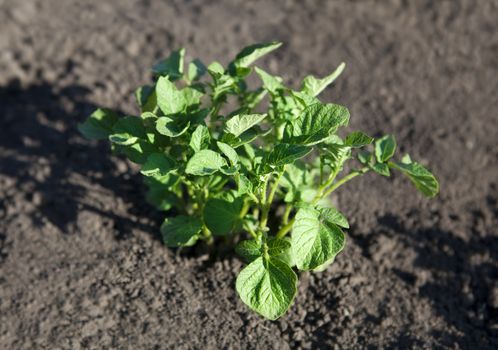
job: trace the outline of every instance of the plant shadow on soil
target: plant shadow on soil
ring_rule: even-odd
[[[28,201],[36,205],[36,209],[32,214],[35,225],[42,225],[46,219],[66,235],[75,232],[74,227],[79,212],[85,209],[113,220],[116,239],[124,239],[131,233],[133,228],[141,228],[159,240],[158,225],[131,219],[143,217],[145,211],[149,217],[159,215],[156,211],[151,209],[145,202],[137,202],[142,190],[142,185],[138,176],[134,176],[128,171],[118,171],[117,162],[113,161],[109,145],[86,141],[79,135],[76,126],[97,107],[85,100],[90,90],[81,86],[73,85],[56,91],[52,85],[43,83],[22,89],[17,82],[13,82],[4,87],[0,87],[0,124],[3,135],[0,139],[0,146],[2,150],[2,164],[0,173],[15,179],[16,192],[24,193]],[[89,196],[90,189],[87,182],[75,179],[75,173],[110,192],[124,203],[126,213],[117,213],[111,208],[106,208],[100,203],[92,203]],[[106,193],[98,194],[105,199]]]
[[[392,240],[398,239],[405,246],[414,249],[416,254],[414,268],[429,271],[432,277],[418,282],[418,275],[399,267],[391,267],[392,271],[402,280],[414,288],[418,288],[418,293],[424,298],[428,299],[436,313],[461,332],[462,336],[458,337],[454,334],[438,332],[434,334],[435,338],[443,340],[446,346],[452,347],[457,343],[471,346],[493,338],[496,342],[498,335],[496,329],[492,329],[493,320],[498,319],[498,310],[490,304],[494,281],[498,280],[498,267],[494,262],[498,260],[498,237],[475,231],[467,242],[450,232],[443,230],[436,225],[432,228],[422,229],[409,229],[396,215],[388,214],[378,219],[379,225],[378,231],[368,236],[355,235],[352,228],[350,235],[361,248],[365,257],[372,259],[372,248],[379,237],[383,235]],[[492,194],[487,197],[487,204],[491,207],[495,207],[498,197]],[[477,211],[473,213],[474,218],[479,217],[480,213]],[[475,256],[487,257],[476,261]],[[498,218],[498,213],[493,209],[493,215]],[[409,214],[417,216],[416,211]]]
[[[56,89],[51,84],[43,83],[23,88],[16,81],[0,88],[0,127],[3,133],[0,143],[2,162],[0,173],[16,179],[16,192],[25,194],[26,200],[36,205],[36,210],[31,213],[35,225],[41,225],[47,220],[65,234],[76,234],[75,226],[79,212],[86,210],[112,220],[114,236],[117,240],[126,239],[131,235],[134,227],[147,233],[154,239],[162,242],[159,226],[166,215],[148,204],[145,199],[145,187],[142,182],[142,177],[127,166],[128,162],[111,153],[109,143],[87,141],[79,133],[76,126],[98,107],[86,100],[90,90],[82,86],[74,85],[61,89]],[[233,255],[233,241],[222,242],[216,254],[203,244],[189,249],[170,249],[183,256],[195,258],[211,252],[206,268],[213,262]],[[123,203],[124,208],[117,210],[104,200],[110,194]],[[43,158],[44,171],[49,176],[38,176],[36,164]],[[90,185],[102,188],[102,193],[92,195]],[[75,174],[80,175],[80,180],[74,178]],[[92,201],[92,197],[97,197],[98,201]],[[116,111],[119,115],[125,115],[120,111]],[[118,170],[118,162],[122,166]]]

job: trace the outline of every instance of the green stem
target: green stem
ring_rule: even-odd
[[[324,192],[319,191],[323,193],[319,196],[317,195],[311,204],[315,204],[322,198],[327,196],[336,190],[341,186],[357,176],[366,173],[369,169],[365,167],[359,170],[355,170],[346,176],[340,179]],[[277,232],[276,238],[279,239],[283,238],[292,228],[295,221],[295,217],[291,220]],[[327,183],[329,182],[331,181],[327,181]],[[336,176],[331,176],[334,177]]]
[[[285,170],[285,168],[280,172],[279,172],[277,177],[272,187],[268,196],[265,201],[262,201],[262,214],[260,224],[260,228],[262,229],[266,228],[269,212],[270,211],[274,196],[278,187],[279,182]],[[264,192],[266,192],[266,185],[267,181],[265,181]]]
[[[359,175],[363,174],[369,170],[368,168],[363,168],[360,170],[356,170],[352,172],[346,176],[342,178],[335,183],[329,188],[326,190],[322,196],[322,198],[327,196],[333,192],[338,188],[352,179]]]
[[[292,204],[288,204],[285,209],[284,215],[283,216],[282,221],[284,225],[288,223],[289,216],[293,208],[293,206]]]
[[[295,221],[295,217],[294,217],[285,225],[277,232],[276,237],[278,239],[282,239],[291,229]]]

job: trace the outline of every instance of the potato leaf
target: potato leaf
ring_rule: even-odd
[[[291,164],[310,153],[313,149],[310,147],[300,145],[296,145],[281,143],[283,144],[277,144],[268,154],[262,163],[274,167],[279,167],[287,164]]]
[[[420,164],[416,162],[412,162],[410,158],[406,156],[402,162],[389,162],[389,167],[399,170],[408,177],[418,190],[426,196],[429,197],[433,197],[438,194],[439,190],[439,184],[435,176],[428,170]]]
[[[242,199],[236,198],[232,201],[218,198],[211,198],[206,203],[204,210],[204,221],[206,225],[213,234],[219,236],[223,236],[228,234],[241,222],[240,213],[242,209],[243,203]]]
[[[244,115],[236,115],[229,119],[226,123],[225,132],[229,133],[236,137],[240,136],[243,133],[248,130],[255,125],[261,122],[267,115],[265,114],[248,114]]]
[[[225,159],[218,153],[211,150],[201,150],[193,155],[187,163],[185,172],[188,174],[200,176],[204,176],[213,174],[221,169],[222,167],[227,165]]]
[[[252,63],[261,57],[276,49],[283,44],[280,42],[270,42],[268,43],[254,44],[246,47],[239,52],[236,56],[235,61],[234,59],[230,64],[238,68],[241,67],[245,68],[249,67]]]
[[[292,230],[292,244],[293,254],[298,269],[303,270],[311,270],[318,267],[334,258],[344,247],[345,243],[345,236],[339,226],[328,219],[329,213],[327,212],[323,213],[316,208],[310,207],[305,207],[298,210]]]
[[[154,65],[152,69],[154,73],[163,76],[168,76],[172,81],[180,79],[183,77],[184,68],[184,64],[185,48],[180,49],[172,52],[169,57],[161,61]]]
[[[390,135],[387,135],[375,141],[375,154],[376,158],[379,163],[383,163],[387,161],[394,155],[396,148],[396,142],[394,136]]]
[[[336,70],[329,75],[321,79],[316,78],[311,75],[308,76],[303,80],[302,89],[301,91],[306,94],[313,97],[319,95],[325,88],[336,80],[340,75],[343,71],[345,67],[345,63],[341,63]]]
[[[268,319],[275,320],[284,314],[292,304],[297,291],[297,276],[289,265],[277,258],[271,257],[268,258],[260,257],[253,261],[242,270],[238,276],[236,282],[236,289],[243,302],[253,310]]]
[[[166,218],[161,227],[161,231],[164,243],[170,247],[191,246],[198,240],[200,232],[202,228],[202,223],[200,219],[196,217],[180,216],[182,215],[171,218]]]
[[[146,176],[154,176],[154,177],[167,175],[170,172],[175,169],[175,161],[170,157],[163,153],[151,153],[147,158],[146,162],[142,165],[141,173]]]
[[[91,139],[95,139],[100,140],[107,139],[113,132],[112,130],[114,125],[118,120],[118,115],[112,111],[108,109],[99,108],[92,113],[85,121],[85,122],[78,125],[78,129],[86,138]]]
[[[307,145],[313,145],[322,142],[326,139],[341,126],[346,126],[349,121],[349,112],[345,107],[334,104],[314,104],[307,107],[299,117],[292,124],[292,130],[290,139],[286,142]]]
[[[192,149],[196,152],[198,152],[201,150],[208,148],[211,139],[209,130],[206,126],[202,125],[198,125],[194,132],[192,134],[191,139],[189,144]]]

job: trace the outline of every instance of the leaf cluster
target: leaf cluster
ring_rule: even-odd
[[[317,96],[339,76],[344,68],[344,63],[328,76],[321,78],[310,75],[304,78],[300,89],[295,90],[284,85],[282,78],[252,66],[256,60],[279,47],[281,43],[271,42],[247,46],[225,67],[217,61],[205,66],[198,58],[186,64],[184,48],[176,51],[153,67],[154,83],[137,88],[136,97],[140,112],[138,116],[120,116],[107,109],[97,109],[78,129],[89,139],[110,140],[113,150],[139,165],[148,190],[145,198],[159,210],[166,212],[161,231],[165,245],[172,247],[191,246],[202,240],[208,244],[230,237],[239,237],[235,251],[249,264],[237,276],[236,289],[244,303],[261,315],[272,320],[284,314],[291,305],[296,293],[298,278],[296,271],[321,271],[331,264],[345,245],[348,220],[328,199],[329,195],[354,177],[370,172],[390,177],[392,171],[398,171],[407,176],[419,191],[431,198],[439,191],[437,179],[425,168],[406,155],[399,161],[394,160],[396,142],[393,136],[388,135],[375,139],[360,131],[349,132],[341,137],[350,117],[348,109],[338,104],[320,102]],[[251,89],[246,78],[254,72],[259,76],[260,86]]]

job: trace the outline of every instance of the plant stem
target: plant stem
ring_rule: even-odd
[[[278,187],[279,182],[285,170],[285,167],[283,170],[279,172],[277,177],[274,183],[266,200],[262,201],[262,214],[260,224],[260,228],[263,228],[262,229],[266,227],[269,213],[274,196]],[[265,193],[266,191],[266,185],[267,181],[265,181],[264,190]]]
[[[289,216],[293,208],[293,206],[292,204],[288,204],[285,209],[284,216],[283,214],[282,221],[285,226],[288,222]]]
[[[359,175],[361,175],[365,173],[365,172],[369,170],[368,168],[361,168],[363,169],[353,171],[353,172],[342,178],[335,183],[328,189],[325,192],[322,196],[322,198],[327,196],[333,192],[338,188],[347,182]]]
[[[355,170],[346,176],[340,179],[324,192],[323,191],[325,187],[318,192],[323,194],[315,196],[315,198],[312,202],[312,204],[316,204],[322,198],[327,196],[336,190],[341,186],[352,179],[359,175],[366,173],[369,169],[366,167],[359,170]],[[295,221],[295,217],[291,220],[279,230],[276,236],[277,240],[283,238],[291,229]],[[333,175],[331,175],[332,181],[337,174]],[[327,183],[331,182],[329,177]]]
[[[295,217],[294,217],[285,225],[277,232],[276,237],[278,239],[282,239],[291,229],[295,221]]]

